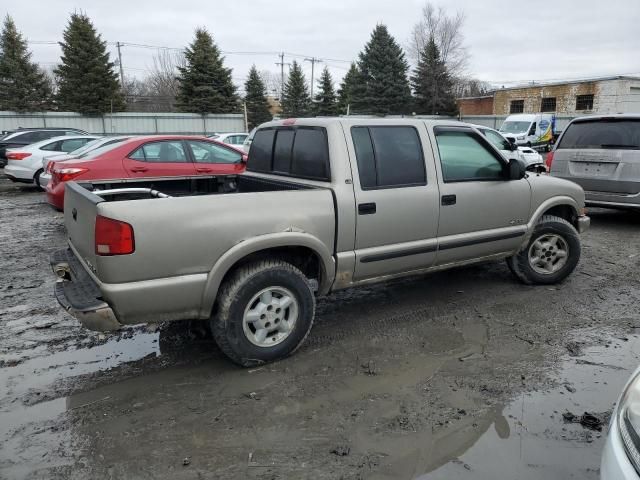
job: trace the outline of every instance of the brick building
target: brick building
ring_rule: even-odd
[[[530,113],[547,112],[562,115],[577,115],[619,113],[633,113],[640,112],[640,77],[624,76],[616,76],[564,82],[539,84],[498,89],[489,96],[457,99],[461,115],[479,115],[483,114],[506,115],[517,113]],[[488,109],[491,102],[492,108]]]

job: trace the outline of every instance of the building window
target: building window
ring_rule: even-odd
[[[593,106],[594,94],[589,94],[587,95],[577,95],[576,100],[576,110],[593,110]]]
[[[523,113],[524,111],[524,100],[512,100],[510,103],[510,112],[511,114],[518,113]]]
[[[556,98],[554,97],[543,97],[542,99],[540,112],[555,112],[556,110]]]

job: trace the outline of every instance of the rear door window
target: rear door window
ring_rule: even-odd
[[[612,119],[610,120],[601,120],[574,122],[568,126],[556,149],[640,149],[640,120],[618,119]]]
[[[154,163],[186,163],[188,160],[184,150],[184,147],[181,141],[162,141],[158,142],[150,142],[137,149],[134,153],[128,157],[132,159]]]
[[[356,152],[361,188],[365,189],[406,187],[426,184],[426,175],[424,158],[422,148],[417,130],[412,126],[366,127],[352,127],[352,137]]]

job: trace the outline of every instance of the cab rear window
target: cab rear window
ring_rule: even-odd
[[[557,147],[559,149],[640,149],[640,120],[622,119],[600,119],[596,120],[574,122],[568,126]]]
[[[282,127],[260,129],[256,133],[250,148],[247,166],[247,171],[280,175],[325,181],[330,181],[329,157],[326,130],[320,127]]]

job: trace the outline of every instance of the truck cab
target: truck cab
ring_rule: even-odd
[[[508,116],[503,123],[499,130],[504,135],[508,138],[513,138],[515,142],[518,146],[526,146],[541,150],[547,151],[553,142],[555,134],[555,116],[552,114],[536,113],[538,114],[517,114]]]

